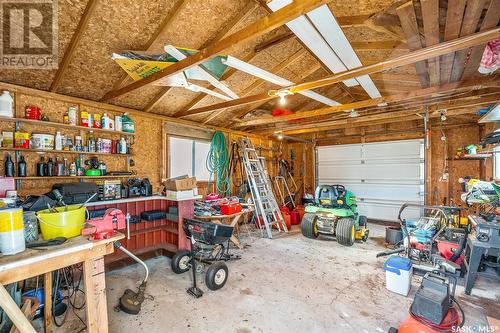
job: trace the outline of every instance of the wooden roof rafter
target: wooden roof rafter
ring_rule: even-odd
[[[265,17],[219,41],[214,43],[206,48],[193,55],[145,78],[134,82],[122,88],[107,93],[102,100],[109,100],[125,94],[157,81],[165,77],[179,73],[186,69],[199,64],[214,57],[225,50],[240,44],[246,41],[264,34],[277,28],[289,21],[322,5],[330,2],[332,0],[303,0],[291,4],[270,15]]]
[[[266,117],[264,118],[258,118],[241,123],[236,127],[242,127],[255,126],[265,124],[283,122],[291,120],[308,118],[327,115],[336,113],[352,109],[358,109],[372,106],[376,106],[383,103],[391,103],[420,98],[426,96],[437,95],[448,91],[452,91],[462,89],[469,89],[469,90],[482,88],[488,86],[498,87],[499,83],[495,82],[494,78],[489,77],[485,80],[484,78],[460,82],[451,83],[441,86],[426,88],[406,93],[387,96],[375,99],[370,99],[337,106],[329,107],[316,110],[301,112],[297,112],[293,114],[270,119]]]
[[[90,20],[97,7],[99,0],[89,0],[80,19],[76,29],[72,36],[69,44],[64,53],[63,58],[60,63],[54,78],[50,86],[49,91],[54,92],[56,91],[61,83],[65,73],[70,63],[73,58],[75,52]]]
[[[211,44],[220,40],[224,37],[236,26],[247,18],[256,8],[256,4],[250,1],[247,6],[230,20],[225,27],[219,30],[217,34],[205,42],[199,49],[203,49],[207,47]],[[162,91],[161,91],[148,103],[144,109],[145,112],[150,112],[153,108],[157,106],[164,96],[167,94],[171,87],[167,87]],[[220,81],[224,80],[231,76],[235,72],[229,72],[229,71],[225,73],[225,76],[221,77]],[[208,94],[203,93],[199,93],[197,97],[193,100],[199,99],[200,100]],[[207,89],[213,90],[217,89],[212,86]]]
[[[338,83],[349,78],[354,78],[363,75],[376,73],[411,64],[434,57],[442,55],[486,42],[500,37],[500,28],[496,28],[490,30],[478,33],[411,52],[401,56],[377,63],[342,72],[326,78],[309,82],[303,83],[287,88],[290,92],[297,92],[303,90],[313,89]],[[227,108],[264,102],[278,97],[275,95],[271,96],[270,92],[251,96],[247,96],[237,99],[195,109],[185,110],[181,116],[185,116],[210,112]]]

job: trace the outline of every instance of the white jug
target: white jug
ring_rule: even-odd
[[[10,118],[14,117],[13,108],[13,99],[8,91],[3,91],[2,95],[0,95],[0,117],[10,117]]]

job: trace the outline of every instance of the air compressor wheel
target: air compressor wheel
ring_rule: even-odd
[[[317,238],[318,236],[318,230],[317,226],[316,215],[307,213],[303,216],[301,223],[301,231],[304,236],[308,238]]]
[[[340,218],[336,224],[336,238],[338,243],[342,245],[348,246],[352,246],[354,244],[356,231],[355,227],[354,220],[350,218]]]

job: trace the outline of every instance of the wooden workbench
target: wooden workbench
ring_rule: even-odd
[[[0,257],[0,301],[0,305],[9,316],[21,332],[35,332],[30,323],[6,291],[3,285],[44,274],[45,285],[44,289],[45,297],[45,308],[44,312],[45,324],[45,332],[51,332],[52,322],[51,310],[52,306],[52,271],[76,264],[83,263],[83,268],[86,302],[87,333],[104,333],[108,332],[107,304],[106,297],[104,267],[104,256],[114,252],[113,242],[124,238],[123,234],[115,233],[111,238],[92,242],[81,236],[70,239],[63,244],[42,249],[29,249],[16,255]]]

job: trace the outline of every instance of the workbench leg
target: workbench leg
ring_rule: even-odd
[[[52,333],[52,296],[53,298],[52,291],[52,286],[53,282],[52,277],[52,272],[48,272],[44,274],[44,323],[45,333]]]
[[[88,333],[108,333],[108,324],[107,307],[105,283],[104,262],[104,256],[96,259],[87,261],[84,262],[84,279],[86,299],[86,307],[87,329]]]
[[[465,286],[465,294],[470,295],[479,267],[482,257],[483,252],[484,254],[483,248],[478,247],[474,246],[470,249],[470,253],[468,258],[468,269],[466,277]]]
[[[1,283],[0,286],[0,308],[2,308],[11,320],[18,330],[24,333],[37,333],[33,327],[29,321],[13,299],[9,293]]]

